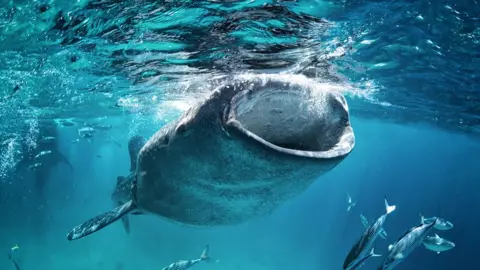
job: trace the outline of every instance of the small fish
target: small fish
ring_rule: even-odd
[[[51,142],[56,140],[56,138],[52,136],[44,136],[46,137],[42,137],[39,141],[41,143],[46,143]]]
[[[29,166],[28,169],[30,170],[34,170],[39,167],[42,166],[42,163],[36,163],[34,164]]]
[[[427,236],[423,241],[423,243],[426,249],[436,252],[437,254],[441,254],[440,253],[451,249],[455,247],[455,244],[452,242],[440,237],[437,233],[433,236]]]
[[[354,202],[349,194],[347,192],[347,204],[348,202],[347,212],[349,212],[354,206],[355,208],[356,202]]]
[[[79,129],[78,128],[78,133],[79,137],[84,138],[89,138],[93,137],[93,134],[95,131],[96,130],[90,127],[84,127]]]
[[[426,223],[422,215],[421,220],[421,225],[414,227],[409,230],[402,236],[393,244],[388,247],[389,255],[385,259],[382,265],[377,270],[388,270],[392,269],[405,259],[409,255],[422,243],[428,233],[433,229],[436,222],[430,223]]]
[[[38,159],[44,156],[51,154],[53,152],[50,150],[46,150],[42,151],[34,157],[36,158],[34,159]]]
[[[71,144],[75,144],[79,142],[81,140],[77,138],[78,139],[76,139],[71,142]]]
[[[15,250],[19,249],[19,247],[17,244],[11,248],[11,251],[15,251]]]
[[[98,158],[102,158],[104,157],[99,154],[97,154],[96,157]]]
[[[381,255],[375,253],[374,248],[372,248],[370,253],[362,258],[358,260],[354,263],[351,265],[349,265],[347,269],[350,270],[354,270],[359,268],[363,266],[365,261],[369,258],[372,257],[381,257]]]
[[[162,269],[163,270],[185,270],[190,269],[199,262],[210,259],[209,258],[208,254],[209,250],[209,245],[206,245],[204,249],[200,257],[201,258],[190,260],[184,260],[175,262]]]
[[[112,129],[113,126],[111,125],[96,125],[95,128],[102,131],[107,131],[111,129]]]
[[[11,254],[8,254],[8,259],[10,259],[13,263],[16,269],[16,270],[20,270],[20,266],[19,265],[12,256]]]
[[[361,221],[365,228],[368,228],[370,226],[369,223],[368,219],[364,216],[365,215],[360,214]],[[386,239],[388,235],[384,228],[382,228],[379,235],[382,239]]]
[[[372,249],[375,241],[380,234],[380,232],[385,222],[387,216],[391,213],[396,209],[395,205],[390,206],[386,198],[384,200],[386,211],[386,213],[381,216],[369,227],[367,229],[364,233],[356,243],[351,249],[346,257],[343,265],[343,269],[347,269],[352,266],[364,256],[366,251],[367,252]]]
[[[75,125],[75,123],[71,121],[67,120],[62,120],[58,123],[61,125],[66,127],[70,127]]]
[[[435,227],[435,229],[445,231],[445,230],[449,230],[453,228],[453,223],[450,222],[442,218],[438,217],[432,217],[428,218],[424,218],[424,221],[427,223],[432,223],[436,221],[434,220],[437,220],[437,224],[433,227]]]

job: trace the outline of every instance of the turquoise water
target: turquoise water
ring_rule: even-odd
[[[405,231],[420,223],[420,214],[443,217],[454,224],[454,229],[436,232],[457,246],[438,255],[420,246],[394,269],[477,269],[476,252],[479,200],[479,114],[479,4],[475,1],[449,1],[425,2],[405,1],[235,1],[78,1],[74,3],[58,1],[3,1],[0,10],[0,151],[0,269],[16,269],[7,255],[15,244],[20,247],[12,253],[21,270],[41,269],[160,269],[178,260],[198,259],[204,246],[209,243],[212,261],[199,263],[193,269],[340,269],[348,252],[365,230],[360,215],[371,221],[385,213],[383,196],[398,207],[385,222],[386,239],[378,239],[374,248],[382,257],[369,259],[362,269],[377,269],[387,255],[388,249]],[[233,226],[201,228],[182,225],[150,215],[130,216],[131,232],[126,234],[120,221],[78,241],[67,241],[66,234],[76,225],[115,206],[110,197],[118,176],[128,174],[130,164],[127,147],[128,139],[136,133],[148,137],[209,94],[218,76],[237,73],[301,74],[323,85],[325,90],[340,89],[347,99],[357,143],[351,154],[335,168],[318,179],[306,191],[284,203],[270,214]],[[67,158],[73,170],[63,162],[55,163],[47,170],[33,172],[28,169],[43,148],[57,150]],[[95,128],[92,138],[79,138],[79,130],[88,125]],[[49,144],[39,142],[46,135],[56,136],[56,142]],[[347,194],[353,198],[357,205],[348,211]]]

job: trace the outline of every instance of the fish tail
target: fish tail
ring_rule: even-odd
[[[425,219],[422,213],[420,213],[421,224],[423,224],[421,225],[425,224]]]
[[[385,206],[386,210],[386,214],[389,214],[393,212],[396,208],[396,206],[394,205],[389,205],[386,197],[384,197]]]
[[[373,247],[370,253],[370,256],[373,257],[380,257],[383,255],[377,254],[376,254],[374,249]]]
[[[208,256],[209,250],[209,245],[206,245],[203,250],[200,257],[201,260],[208,260],[209,258],[209,254]]]

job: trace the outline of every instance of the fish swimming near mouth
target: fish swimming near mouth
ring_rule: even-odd
[[[351,249],[346,257],[343,265],[343,269],[348,269],[364,256],[366,252],[370,251],[373,247],[375,241],[381,233],[384,224],[386,220],[386,217],[390,214],[396,209],[396,205],[389,205],[387,200],[385,197],[384,201],[386,213],[381,216],[369,227],[368,227],[364,233],[355,244]]]
[[[452,242],[440,237],[437,233],[433,236],[427,236],[423,241],[423,245],[424,245],[426,249],[436,252],[438,254],[445,251],[449,250],[455,247],[455,244]]]
[[[360,217],[361,221],[365,228],[366,229],[370,226],[370,222],[368,220],[363,214],[360,214]],[[382,228],[379,235],[382,239],[386,239],[388,235],[384,228]]]
[[[431,223],[425,223],[423,216],[421,219],[421,224],[410,229],[393,244],[388,247],[389,253],[385,259],[383,263],[377,270],[390,270],[397,266],[401,262],[407,258],[423,241],[429,232],[434,228],[436,221]]]
[[[438,230],[442,230],[443,231],[452,229],[454,225],[453,224],[452,222],[448,221],[443,218],[437,217],[431,217],[429,218],[424,218],[424,222],[427,223],[432,223],[436,221],[434,228]]]
[[[153,214],[178,223],[199,226],[235,225],[270,213],[283,203],[304,191],[320,176],[330,171],[349,155],[355,144],[355,137],[350,122],[347,102],[339,91],[326,90],[327,85],[321,84],[300,75],[250,75],[230,76],[214,90],[211,95],[188,110],[181,117],[158,130],[145,144],[138,153],[135,170],[127,177],[130,188],[129,201],[74,228],[66,237],[70,240],[78,239],[99,230],[132,212]]]

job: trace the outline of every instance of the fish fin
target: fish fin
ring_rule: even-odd
[[[349,212],[351,210],[351,206],[350,204],[347,208],[347,212]]]
[[[104,213],[92,218],[84,223],[77,226],[70,231],[67,236],[67,239],[71,241],[81,238],[98,231],[116,221],[136,208],[132,200],[116,208]]]
[[[421,223],[423,226],[425,223],[425,219],[423,215],[423,214],[420,213],[420,217]]]
[[[400,259],[404,258],[404,255],[401,253],[397,253],[399,254],[395,255],[395,259]]]
[[[203,250],[200,256],[200,259],[203,260],[208,260],[209,258],[209,254],[208,256],[209,250],[209,245],[206,245]]]
[[[126,215],[125,215],[121,218],[122,222],[124,228],[126,233],[129,234],[130,234],[130,228],[129,217],[127,213]]]
[[[386,197],[384,197],[385,206],[386,210],[386,214],[389,214],[393,212],[396,208],[396,206],[394,205],[389,205]]]
[[[386,230],[382,228],[380,232],[380,234],[379,234],[382,239],[386,239],[388,235],[386,231],[384,231]]]
[[[389,245],[388,248],[389,251],[391,251],[393,247],[393,245]]]
[[[370,256],[373,257],[380,257],[383,255],[377,254],[376,254],[374,249],[373,247],[370,253]]]
[[[440,237],[436,232],[434,236],[436,239],[439,239]]]
[[[360,216],[362,223],[363,224],[365,228],[368,228],[369,227],[369,223],[366,217],[362,214],[360,214]]]

